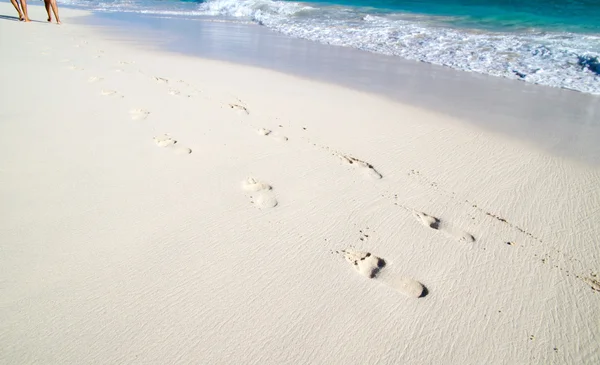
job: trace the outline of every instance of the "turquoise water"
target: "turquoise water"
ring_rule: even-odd
[[[163,17],[181,17],[228,22],[254,23],[287,35],[333,45],[347,47],[445,66],[460,70],[510,78],[532,83],[575,90],[600,95],[600,0],[348,0],[303,2],[283,0],[105,0],[64,0],[69,5],[104,12],[134,12]]]
[[[346,5],[360,7],[373,7],[382,12],[407,12],[437,16],[454,17],[446,23],[459,27],[476,28],[500,31],[520,30],[534,28],[557,31],[600,33],[600,0],[523,0],[519,1],[509,0],[339,0],[334,2],[330,1],[311,1],[313,3]]]

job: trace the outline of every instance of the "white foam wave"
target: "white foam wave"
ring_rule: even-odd
[[[64,0],[74,4],[83,4],[101,11],[126,11],[150,14],[176,16],[207,16],[213,19],[223,19],[257,23],[287,35],[339,46],[343,46],[451,67],[456,69],[505,77],[543,85],[566,88],[600,95],[600,72],[598,62],[600,55],[600,36],[565,33],[547,33],[538,31],[501,33],[452,28],[448,26],[449,19],[416,14],[384,13],[375,9],[311,4],[296,2],[268,0],[208,0],[200,4],[187,2],[148,0]]]
[[[584,35],[535,32],[527,33],[497,33],[440,27],[439,22],[432,27],[432,18],[422,17],[419,22],[414,15],[392,14],[371,14],[368,9],[354,9],[330,6],[318,8],[310,7],[300,3],[263,0],[209,0],[199,6],[199,11],[206,15],[244,18],[252,20],[287,35],[339,46],[344,46],[446,66],[461,70],[495,75],[543,85],[566,88],[600,95],[600,75],[591,68],[582,64],[581,59],[593,59],[600,56],[600,36]]]
[[[310,6],[292,2],[287,2],[264,0],[241,1],[227,0],[216,0],[214,1],[206,1],[200,5],[200,11],[207,15],[220,16],[246,17],[255,19],[258,21],[263,18],[267,18],[271,16],[290,17],[302,11],[313,10]]]

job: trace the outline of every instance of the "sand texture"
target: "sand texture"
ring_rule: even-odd
[[[600,169],[547,153],[528,144],[482,130],[455,119],[360,92],[261,69],[167,53],[105,37],[99,29],[71,22],[81,12],[60,8],[63,26],[0,20],[0,364],[600,364]],[[43,7],[30,6],[30,17],[45,20]],[[15,15],[10,3],[0,3],[1,15]]]

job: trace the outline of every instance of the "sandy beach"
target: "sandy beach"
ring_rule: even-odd
[[[61,7],[61,26],[47,24],[43,7],[29,6],[30,18],[42,21],[24,24],[13,19],[14,8],[8,3],[0,3],[0,294],[0,364],[600,364],[600,185],[600,165],[549,151],[535,144],[481,127],[433,109],[401,103],[370,93],[261,68],[167,52],[120,39],[78,21],[88,13]]]

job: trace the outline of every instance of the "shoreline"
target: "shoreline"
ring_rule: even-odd
[[[597,363],[600,357],[595,345],[600,330],[593,323],[600,306],[598,219],[600,168],[593,164],[551,154],[533,144],[490,131],[436,110],[399,103],[381,96],[271,70],[162,51],[148,44],[113,35],[121,29],[74,24],[76,12],[61,7],[62,26],[0,21],[0,44],[10,51],[1,60],[0,187],[0,231],[4,232],[0,258],[0,322],[0,363],[84,364],[309,363],[346,364],[384,363],[511,364]],[[30,13],[38,19],[44,8],[31,6]],[[10,14],[10,4],[0,4],[0,14]],[[581,149],[573,136],[560,137]]]
[[[140,47],[262,68],[373,94],[404,104],[450,116],[479,128],[523,141],[551,153],[595,165],[600,165],[600,147],[596,142],[600,137],[600,125],[594,122],[600,118],[600,97],[564,89],[560,89],[491,76],[454,70],[446,67],[406,60],[397,57],[381,55],[349,48],[325,45],[306,40],[292,38],[259,26],[190,20],[166,19],[143,15],[127,14],[100,14],[80,19],[83,24],[97,26],[109,36],[137,43]],[[158,39],[166,39],[159,44],[154,43]],[[131,39],[127,34],[136,34]]]
[[[450,67],[454,69],[523,80],[529,83],[562,87],[600,95],[600,82],[594,70],[597,61],[600,39],[597,34],[581,35],[574,29],[572,34],[567,28],[567,24],[560,22],[548,28],[542,24],[533,28],[519,28],[515,23],[498,22],[496,27],[476,22],[468,24],[431,14],[427,8],[419,15],[382,8],[380,13],[375,8],[363,8],[342,1],[339,7],[316,3],[243,1],[208,0],[198,3],[191,2],[167,3],[149,2],[142,6],[135,3],[116,2],[97,7],[86,1],[74,0],[73,4],[99,12],[124,12],[139,13],[166,18],[188,18],[230,22],[253,23],[293,37],[313,40],[325,44],[344,46]],[[492,13],[498,9],[482,6]],[[573,24],[583,25],[580,20]],[[538,11],[548,10],[547,6]]]

